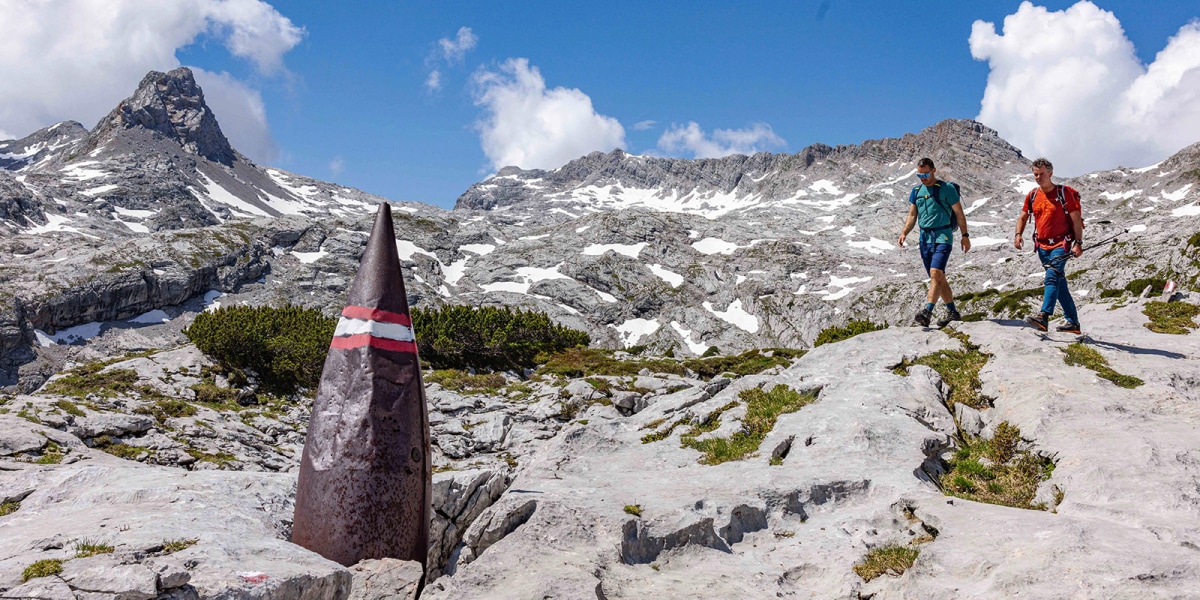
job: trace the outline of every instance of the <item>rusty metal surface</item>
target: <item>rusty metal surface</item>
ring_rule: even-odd
[[[428,416],[415,343],[404,342],[404,323],[409,313],[396,247],[389,205],[382,204],[325,365],[306,438],[298,482],[292,541],[348,567],[364,559],[393,558],[426,562],[431,512],[432,478]]]

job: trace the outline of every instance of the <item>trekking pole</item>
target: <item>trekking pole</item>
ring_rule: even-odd
[[[1088,250],[1096,248],[1113,242],[1120,236],[1125,234],[1129,232],[1129,229],[1126,229],[1102,241],[1093,244],[1084,248],[1084,250]]]

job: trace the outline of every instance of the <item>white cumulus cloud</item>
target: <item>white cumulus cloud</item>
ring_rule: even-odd
[[[471,28],[463,26],[458,30],[454,39],[442,38],[437,42],[442,52],[443,59],[452,64],[462,62],[466,53],[477,45],[478,40],[477,36],[473,33]]]
[[[715,129],[710,138],[696,122],[690,122],[685,126],[673,125],[659,138],[658,148],[665,153],[675,155],[690,154],[695,158],[717,158],[733,154],[750,154],[771,149],[786,147],[786,141],[775,133],[770,126],[764,123],[756,123],[746,129]]]
[[[203,38],[220,42],[233,55],[249,61],[262,73],[273,74],[283,70],[283,55],[300,41],[306,32],[261,0],[183,0],[167,2],[156,0],[0,0],[0,113],[0,129],[22,137],[38,129],[63,120],[77,120],[89,127],[129,95],[149,70],[169,70],[181,65],[174,52]],[[273,160],[278,152],[271,137],[259,92],[225,73],[216,74],[192,68],[224,131],[236,148],[256,160]]]
[[[438,40],[433,51],[427,57],[424,64],[431,70],[425,82],[425,87],[430,94],[441,90],[443,83],[443,74],[439,68],[442,63],[448,66],[462,63],[467,52],[477,46],[478,38],[469,27],[464,26],[459,28],[454,38],[442,38]]]
[[[427,89],[432,92],[435,91],[440,90],[441,86],[441,74],[439,70],[435,69],[430,72],[430,73],[426,80],[425,84]]]
[[[1050,158],[1059,174],[1072,175],[1119,166],[1141,166],[1154,163],[1187,145],[1200,141],[1200,22],[1185,24],[1148,66],[1142,64],[1116,16],[1085,0],[1062,11],[1051,11],[1027,1],[1004,20],[1001,34],[991,22],[975,21],[969,41],[973,58],[989,62],[990,72],[978,120],[996,129],[1002,136],[1028,154]]]
[[[625,145],[625,131],[617,119],[596,113],[589,96],[579,90],[560,87],[548,89],[538,69],[530,66],[526,58],[514,58],[506,61],[495,71],[480,69],[473,77],[476,104],[484,108],[485,114],[476,124],[483,150],[494,168],[513,166],[524,168],[551,169],[593,151],[608,151]]]

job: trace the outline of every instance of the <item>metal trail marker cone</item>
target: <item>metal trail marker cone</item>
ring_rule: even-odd
[[[391,558],[426,562],[431,512],[432,476],[428,417],[415,340],[397,251],[389,204],[382,203],[329,351],[312,412],[299,472],[292,541],[346,567],[366,559]]]

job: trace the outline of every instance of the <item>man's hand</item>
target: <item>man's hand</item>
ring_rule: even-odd
[[[1023,241],[1022,234],[1016,234],[1014,238],[1014,245],[1016,249],[1020,250],[1023,246]]]
[[[1081,256],[1083,249],[1082,244],[1078,242],[1073,244],[1072,253],[1074,257],[1078,258]]]
[[[906,247],[905,241],[907,236],[907,235],[903,233],[899,236],[898,241],[898,246],[902,248]]]
[[[969,252],[971,247],[971,243],[969,237],[961,237],[961,246],[964,253]]]

